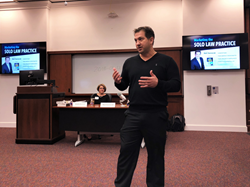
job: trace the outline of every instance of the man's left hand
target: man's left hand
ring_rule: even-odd
[[[155,74],[154,74],[152,70],[150,72],[151,77],[140,77],[139,84],[141,88],[145,88],[149,87],[150,88],[154,88],[156,87],[158,83],[158,79]]]

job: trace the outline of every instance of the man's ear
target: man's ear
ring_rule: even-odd
[[[149,40],[152,45],[154,44],[154,37],[151,37]]]

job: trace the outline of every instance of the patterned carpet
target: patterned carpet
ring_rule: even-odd
[[[78,147],[74,147],[77,133],[66,131],[66,138],[52,145],[15,144],[16,128],[0,128],[0,186],[22,187],[45,186],[69,186],[73,187],[77,186],[90,187],[107,187],[114,186],[113,182],[116,176],[116,166],[119,153],[120,143],[118,135],[111,136],[105,135],[100,139],[95,139],[90,141],[86,141]],[[250,136],[246,133],[212,132],[196,132],[186,131],[184,132],[170,132],[167,139],[165,159],[165,186],[181,187],[191,186],[208,187],[215,186],[222,187],[227,186],[237,187],[250,186]],[[131,187],[142,187],[146,186],[146,170],[147,154],[146,149],[141,149],[139,160],[134,175]]]

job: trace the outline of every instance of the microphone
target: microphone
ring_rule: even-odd
[[[123,103],[126,99],[126,98],[122,93],[117,93],[117,94],[121,100],[120,99],[120,104],[123,108],[125,105],[123,105]]]
[[[121,100],[125,101],[126,99],[126,97],[121,93],[117,93],[117,94],[120,98]]]

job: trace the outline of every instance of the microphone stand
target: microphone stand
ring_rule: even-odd
[[[126,101],[126,99],[122,99],[121,101],[120,99],[120,103],[121,107],[125,107],[126,106],[122,103],[125,101]]]

